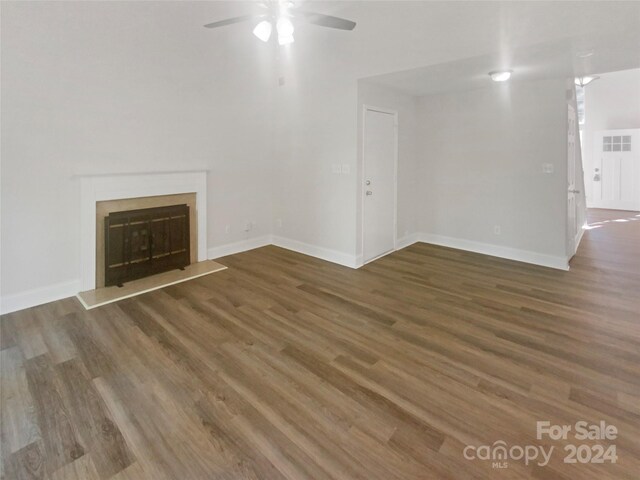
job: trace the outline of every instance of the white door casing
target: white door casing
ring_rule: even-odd
[[[363,244],[363,259],[365,263],[395,250],[396,243],[397,191],[397,153],[398,149],[397,112],[365,105],[363,123],[363,216],[362,238]]]
[[[575,255],[577,247],[578,229],[582,226],[578,226],[577,215],[577,194],[580,193],[577,189],[576,176],[576,115],[575,110],[572,105],[568,105],[567,142],[567,182],[568,186],[567,193],[567,241],[569,258]]]

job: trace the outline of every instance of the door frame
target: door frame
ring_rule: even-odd
[[[577,113],[577,109],[570,102],[567,105],[567,186],[566,209],[566,249],[568,261],[576,254],[581,236],[581,232],[585,229],[579,225],[578,204],[578,198],[579,190],[576,194],[577,183],[576,180],[578,168],[582,168],[582,163],[579,159],[578,152],[580,148],[580,134]],[[573,164],[573,171],[569,172],[569,133],[571,125],[573,128],[573,158],[571,161]],[[571,215],[569,211],[569,196],[572,195],[573,203],[573,225],[569,222]],[[574,177],[570,178],[569,173]],[[571,186],[573,191],[569,190]],[[587,187],[583,187],[583,191]]]
[[[397,212],[398,196],[398,155],[399,143],[398,120],[398,111],[389,108],[379,107],[368,104],[363,104],[362,109],[362,128],[361,151],[359,180],[361,189],[361,220],[360,224],[361,238],[360,244],[361,252],[361,261],[357,263],[362,266],[397,250],[397,228],[398,216]],[[392,115],[394,119],[394,153],[393,198],[393,249],[390,251],[368,260],[364,260],[365,228],[365,207],[366,189],[364,184],[365,180],[365,155],[366,115],[367,111],[371,111],[386,114]]]

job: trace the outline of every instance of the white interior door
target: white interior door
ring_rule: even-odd
[[[568,168],[567,177],[568,181],[567,206],[567,217],[568,223],[567,228],[568,255],[572,256],[576,253],[578,233],[577,210],[577,200],[576,195],[581,192],[577,191],[576,172],[576,117],[574,108],[568,104],[568,130],[567,134],[568,138],[567,161]]]
[[[364,156],[363,215],[363,259],[365,263],[389,252],[395,250],[396,224],[396,169],[397,147],[397,115],[392,112],[386,112],[366,107],[364,112],[363,151]]]
[[[590,175],[593,193],[590,207],[626,210],[640,210],[640,144],[640,130],[634,129],[630,130],[612,130],[596,132],[594,140],[593,170]]]

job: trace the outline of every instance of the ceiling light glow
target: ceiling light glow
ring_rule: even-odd
[[[265,20],[257,24],[252,33],[263,42],[267,42],[271,36],[272,30],[272,26],[271,22]]]
[[[513,72],[512,70],[503,70],[501,71],[495,71],[489,72],[489,75],[494,82],[503,82],[509,80]]]

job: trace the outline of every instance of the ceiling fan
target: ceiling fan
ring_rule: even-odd
[[[300,19],[304,22],[325,27],[346,30],[352,30],[357,26],[355,22],[341,18],[297,9],[292,1],[279,1],[269,0],[259,4],[261,8],[266,9],[264,13],[244,15],[214,22],[203,26],[207,28],[216,28],[247,21],[259,21],[253,30],[253,34],[265,43],[270,39],[274,26],[277,32],[278,43],[283,46],[294,42],[293,34],[294,30],[292,19]]]

